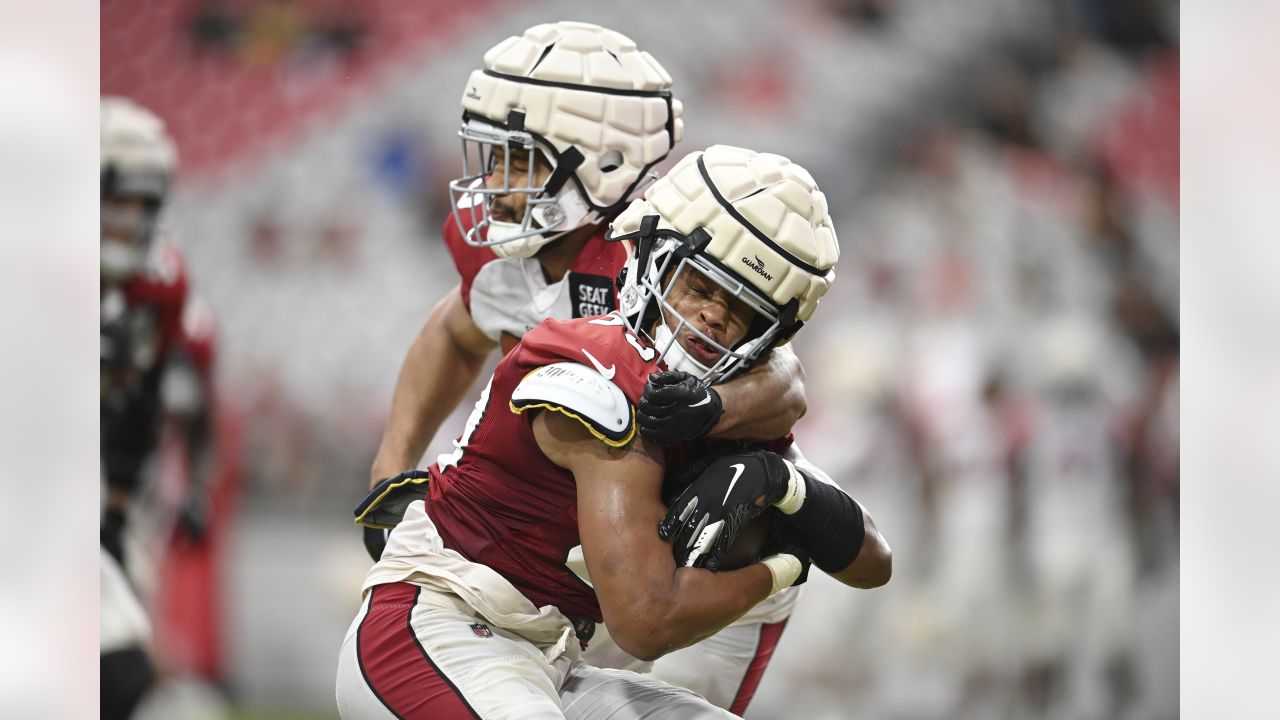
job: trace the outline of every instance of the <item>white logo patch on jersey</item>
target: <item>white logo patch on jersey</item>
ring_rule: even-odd
[[[580,349],[599,373],[607,380],[612,380],[616,372],[616,366],[612,364],[607,368],[588,351],[584,348]]]

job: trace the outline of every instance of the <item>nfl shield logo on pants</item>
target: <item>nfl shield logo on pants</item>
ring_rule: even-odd
[[[475,636],[485,638],[493,637],[493,634],[490,628],[486,624],[478,623],[469,625]]]

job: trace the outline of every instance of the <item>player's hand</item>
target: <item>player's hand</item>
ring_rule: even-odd
[[[424,498],[430,478],[428,471],[410,470],[378,482],[370,492],[354,509],[355,522],[363,526],[363,539],[366,550],[375,562],[379,560],[386,545],[387,529],[399,524],[410,503]]]
[[[387,543],[387,539],[388,531],[379,528],[367,527],[362,527],[363,535],[363,541],[365,548],[371,559],[376,562],[380,560]]]
[[[637,422],[643,439],[662,445],[672,445],[698,439],[707,435],[720,419],[724,411],[720,396],[714,389],[687,372],[679,371],[664,371],[650,375],[637,408]]]
[[[673,550],[677,565],[716,569],[720,558],[733,544],[741,530],[765,509],[787,495],[791,476],[798,473],[790,463],[774,453],[759,450],[721,456],[712,462],[670,503],[668,511],[657,530],[663,540],[674,539]]]
[[[798,576],[790,586],[797,586],[802,584],[807,580],[810,564],[810,554],[792,520],[780,514],[770,527],[769,534],[760,552],[760,557],[764,559],[779,555],[790,555],[799,561],[801,569]]]

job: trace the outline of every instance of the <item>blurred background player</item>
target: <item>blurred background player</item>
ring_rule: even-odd
[[[636,239],[620,311],[604,316],[545,322],[529,332],[500,363],[453,452],[431,467],[425,499],[413,500],[365,582],[365,605],[347,635],[339,664],[338,699],[344,718],[427,717],[448,711],[486,717],[591,717],[624,704],[638,715],[665,713],[680,717],[723,717],[725,713],[698,696],[635,673],[600,670],[578,661],[578,644],[587,645],[602,621],[622,650],[648,661],[713,634],[756,604],[804,579],[808,553],[841,559],[823,569],[851,584],[888,557],[872,520],[837,489],[827,495],[770,452],[745,457],[727,486],[741,482],[753,507],[758,496],[795,520],[794,531],[764,541],[760,562],[718,573],[677,566],[671,549],[655,532],[666,509],[662,501],[665,467],[681,455],[663,451],[639,437],[634,406],[660,361],[700,370],[699,381],[714,382],[763,359],[808,321],[831,282],[838,252],[824,198],[807,172],[783,158],[722,145],[689,156],[617,220],[618,234]],[[772,272],[744,269],[741,259],[764,257]]]
[[[629,243],[605,241],[605,224],[655,179],[654,169],[684,133],[680,102],[671,95],[672,80],[658,62],[621,34],[589,23],[565,22],[537,25],[494,46],[469,78],[462,99],[463,176],[449,183],[453,211],[442,232],[462,281],[437,304],[410,349],[397,383],[390,418],[371,472],[371,485],[418,465],[431,438],[473,384],[486,358],[497,347],[509,351],[523,334],[548,318],[567,319],[604,314],[617,308],[615,284],[628,254]],[[661,399],[641,406],[641,429],[666,444],[702,438],[768,440],[785,437],[804,411],[803,372],[791,349],[783,346],[766,361],[711,391],[664,387]],[[749,616],[728,635],[682,657],[667,658],[653,672],[685,684],[727,708],[745,709],[795,602],[790,590]],[[642,667],[634,658],[608,652],[608,642],[597,642],[592,661],[602,665]],[[366,545],[376,561],[385,542],[382,530],[365,528]],[[664,376],[674,386],[680,377]]]
[[[214,318],[207,304],[189,297],[187,268],[179,251],[158,233],[161,214],[177,162],[176,148],[159,117],[126,98],[104,97],[101,103],[101,242],[100,305],[101,395],[100,416],[104,503],[101,532],[103,555],[103,713],[124,718],[154,677],[150,664],[158,643],[167,670],[219,680],[217,649],[219,629],[215,558],[208,538],[211,532],[215,470],[213,388]]]
[[[184,262],[175,248],[156,240],[157,221],[176,162],[176,150],[158,117],[126,99],[106,97],[102,100],[101,117],[101,280],[100,285],[102,390],[101,415],[103,470],[107,488],[102,528],[102,546],[124,566],[124,531],[135,492],[139,487],[145,462],[158,443],[163,412],[161,392],[168,359],[182,341],[182,317],[187,298],[187,278]]]

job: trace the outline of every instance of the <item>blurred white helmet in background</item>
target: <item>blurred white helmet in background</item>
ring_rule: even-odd
[[[100,116],[101,243],[101,269],[103,277],[114,280],[124,280],[134,275],[143,267],[155,233],[156,218],[167,194],[177,162],[176,148],[160,119],[145,108],[125,98],[105,96],[101,99]]]
[[[485,53],[484,68],[472,72],[462,98],[463,176],[449,183],[455,220],[468,244],[491,248],[502,257],[530,257],[544,245],[569,230],[602,221],[620,209],[655,177],[651,171],[683,136],[682,105],[672,97],[670,75],[649,53],[638,50],[634,42],[620,33],[588,23],[564,21],[531,27],[520,36],[511,36]],[[526,201],[523,216],[505,222],[490,217],[494,199],[513,194],[523,195]],[[513,178],[510,166],[513,152],[537,153],[551,166],[550,176],[543,183],[536,180],[536,162]],[[486,187],[486,180],[500,160],[504,165],[502,185]]]

